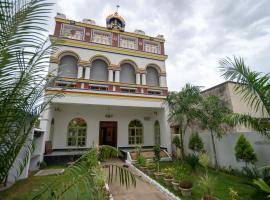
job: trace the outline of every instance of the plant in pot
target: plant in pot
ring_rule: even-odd
[[[164,171],[165,174],[163,179],[164,179],[165,182],[167,186],[170,186],[173,180],[173,168],[165,168]]]
[[[189,180],[181,180],[179,184],[179,188],[183,197],[187,197],[191,195],[192,190],[193,186],[192,182]]]
[[[187,169],[182,165],[178,166],[173,170],[173,178],[172,185],[173,187],[176,191],[179,190],[179,185],[180,181],[184,179],[185,175],[188,174]]]
[[[165,173],[160,172],[159,161],[160,163],[160,157],[161,159],[160,154],[161,150],[159,145],[155,145],[153,148],[154,153],[155,157],[154,156],[154,161],[156,165],[156,170],[157,170],[154,174],[156,178],[156,179],[160,179],[164,174]]]
[[[148,175],[152,176],[154,174],[156,166],[154,163],[149,163],[145,166],[147,167],[146,171]]]
[[[140,169],[143,171],[145,171],[147,167],[146,166],[146,159],[142,156],[141,155],[137,157],[137,161]]]
[[[212,178],[206,173],[205,175],[200,178],[199,185],[202,190],[203,190],[204,194],[202,198],[202,200],[217,200],[213,195],[214,185],[215,187],[215,182],[214,178]]]

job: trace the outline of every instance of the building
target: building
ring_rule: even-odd
[[[164,103],[168,90],[167,86],[165,61],[167,57],[164,51],[165,40],[161,34],[156,37],[147,36],[141,29],[130,32],[125,32],[125,20],[116,12],[106,18],[106,27],[98,26],[93,20],[85,19],[81,22],[66,19],[65,15],[59,13],[55,19],[56,24],[54,34],[50,36],[51,41],[56,42],[57,50],[51,55],[49,72],[59,77],[45,91],[49,94],[54,94],[63,89],[64,96],[54,99],[50,106],[42,115],[41,127],[45,132],[46,139],[45,152],[47,157],[58,155],[80,154],[82,150],[89,149],[93,145],[109,145],[124,149],[133,148],[141,143],[144,147],[151,147],[155,144],[159,144],[170,152],[171,148],[170,129],[167,120],[167,110]]]

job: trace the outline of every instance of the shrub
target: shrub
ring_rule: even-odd
[[[142,156],[141,155],[137,157],[137,161],[140,166],[146,166],[146,159]]]
[[[175,136],[172,141],[172,142],[176,147],[180,149],[181,147],[181,142],[180,137],[176,136]]]
[[[207,154],[203,153],[204,154],[200,154],[199,158],[199,162],[205,169],[206,171],[207,169],[207,168],[209,165],[209,158]]]
[[[246,164],[250,163],[254,164],[257,160],[257,157],[255,152],[248,140],[247,140],[243,134],[242,133],[238,140],[235,147],[235,156],[238,162],[240,160],[245,162]]]
[[[190,137],[189,139],[189,143],[188,145],[189,149],[193,150],[195,152],[202,152],[204,148],[204,145],[202,140],[198,133],[199,132],[193,132]]]
[[[171,167],[167,167],[169,168],[164,168],[163,171],[164,172],[166,177],[173,177],[173,173],[174,169]]]
[[[175,167],[173,171],[173,178],[175,181],[179,181],[184,179],[189,172],[188,171],[183,165],[178,165],[180,166]]]
[[[159,145],[155,145],[153,148],[154,154],[155,155],[154,160],[156,164],[157,168],[158,173],[159,171],[159,162],[161,158],[160,155],[161,150]]]
[[[214,189],[215,183],[215,179],[210,177],[207,173],[205,175],[200,178],[199,183],[200,188],[203,190],[205,196],[212,196]]]
[[[189,166],[190,166],[192,170],[195,170],[197,165],[198,165],[199,161],[199,160],[198,156],[194,155],[189,155],[187,156],[186,156],[185,160]]]
[[[236,191],[232,188],[228,189],[230,190],[229,194],[230,193],[231,200],[237,200],[238,196],[238,192]]]

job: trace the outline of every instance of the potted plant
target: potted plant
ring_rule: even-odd
[[[155,145],[153,149],[155,157],[154,156],[154,161],[156,165],[156,170],[158,171],[154,173],[154,174],[156,178],[156,179],[160,179],[164,174],[165,173],[160,172],[159,161],[160,163],[160,154],[161,150],[159,145]]]
[[[146,159],[142,156],[141,155],[137,157],[137,161],[140,169],[143,171],[145,171],[147,167],[146,166]]]
[[[173,180],[173,168],[165,168],[164,171],[165,173],[164,178],[163,178],[167,186],[170,186]]]
[[[179,190],[179,185],[180,181],[184,179],[185,175],[186,174],[188,173],[186,168],[183,166],[181,165],[177,167],[173,170],[173,178],[172,185],[175,190]]]
[[[147,167],[146,171],[149,176],[150,174],[150,176],[154,174],[155,170],[156,167],[154,163],[148,163],[146,167]]]
[[[207,172],[204,176],[202,176],[199,182],[199,186],[200,186],[204,193],[203,198],[202,196],[202,200],[215,200],[217,199],[213,196],[213,192],[215,183],[214,179],[209,176],[208,176]]]
[[[183,197],[187,197],[191,195],[191,193],[193,185],[191,181],[187,180],[182,180],[181,182],[180,180],[179,187],[179,188]]]

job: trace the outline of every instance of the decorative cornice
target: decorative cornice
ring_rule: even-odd
[[[84,65],[82,66],[89,65],[91,64],[89,63],[91,62],[82,60],[78,62],[78,65]]]

